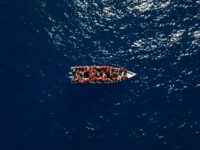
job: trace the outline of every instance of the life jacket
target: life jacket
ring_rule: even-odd
[[[123,75],[121,78],[121,80],[127,79],[125,78],[127,77]]]
[[[84,82],[84,80],[79,80],[79,83],[83,84]]]
[[[80,79],[76,78],[75,77],[74,82],[78,82],[78,80]]]
[[[116,73],[114,72],[112,72],[113,77],[116,77]]]
[[[124,69],[122,66],[120,69],[121,73]]]
[[[103,70],[103,66],[100,66],[100,70]]]

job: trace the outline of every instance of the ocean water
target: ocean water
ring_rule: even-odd
[[[200,145],[200,47],[200,0],[90,0],[62,0],[12,1],[1,0],[0,5],[0,114],[0,150],[100,150],[104,149],[159,150],[200,150]],[[78,65],[95,65],[122,66],[138,74],[133,78],[120,83],[107,85],[75,85],[71,84],[68,75],[71,66]]]

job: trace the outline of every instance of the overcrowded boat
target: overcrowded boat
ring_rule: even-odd
[[[98,66],[95,65],[91,66],[77,66],[71,67],[71,71],[72,70],[69,74],[70,74],[71,82],[74,83],[81,83],[79,84],[88,83],[93,83],[91,84],[100,83],[114,83],[119,82],[124,80],[129,79],[135,76],[136,74],[123,68],[124,67],[119,68],[108,66]]]

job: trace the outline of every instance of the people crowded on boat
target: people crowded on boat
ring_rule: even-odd
[[[99,83],[103,82],[108,83],[112,83],[121,80],[127,79],[127,69],[124,69],[122,66],[119,70],[119,68],[115,68],[108,66],[96,66],[94,65],[93,67],[83,66],[75,66],[72,72],[74,79],[73,81],[79,83],[83,83],[87,82],[92,83]]]

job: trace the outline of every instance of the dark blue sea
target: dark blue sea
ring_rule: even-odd
[[[200,0],[9,0],[0,0],[0,150],[119,150],[200,150]],[[119,83],[107,85],[71,84],[68,74],[70,67],[77,65],[107,65],[115,67],[124,67],[136,73],[135,77]]]

